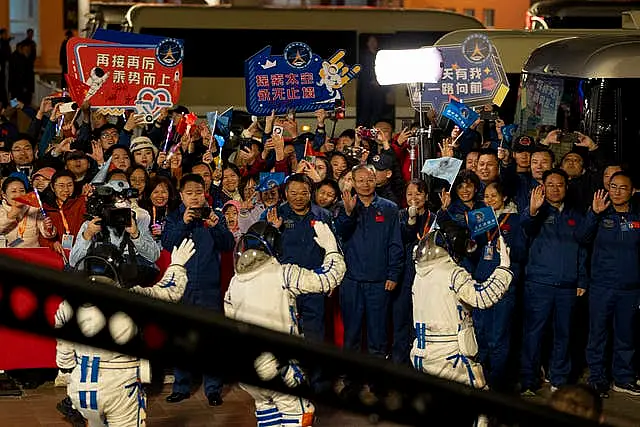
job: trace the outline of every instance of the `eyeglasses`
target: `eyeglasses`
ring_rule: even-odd
[[[118,138],[119,136],[120,135],[116,132],[106,132],[101,134],[101,138]]]

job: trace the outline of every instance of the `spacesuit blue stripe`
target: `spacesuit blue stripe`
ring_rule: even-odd
[[[97,399],[97,391],[90,391],[89,394],[89,405],[90,409],[95,410],[99,409],[98,408]]]
[[[91,383],[97,383],[98,381],[99,367],[100,361],[100,357],[94,356],[92,360],[91,371]]]
[[[272,420],[277,418],[281,418],[282,414],[278,412],[262,415],[257,415],[256,417],[258,422],[264,422]]]
[[[88,367],[89,357],[87,356],[82,356],[81,361],[81,372],[80,383],[86,383],[87,381]]]
[[[258,427],[264,427],[277,426],[282,424],[282,420],[283,419],[279,418],[278,419],[270,421],[264,422],[258,422]]]
[[[87,409],[87,392],[85,391],[80,391],[79,394],[80,407],[83,409]]]
[[[269,408],[271,409],[261,410],[256,410],[256,416],[259,417],[259,416],[269,414],[276,413],[278,412],[277,408]]]

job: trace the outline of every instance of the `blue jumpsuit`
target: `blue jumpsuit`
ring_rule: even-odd
[[[605,364],[605,352],[607,339],[610,335],[610,323],[613,327],[613,345],[612,376],[615,384],[624,385],[635,382],[635,373],[633,368],[635,316],[640,294],[640,214],[633,212],[620,213],[610,207],[598,216],[589,208],[579,237],[584,244],[593,243],[593,249],[591,259],[591,281],[589,291],[589,338],[586,353],[590,373],[589,382],[594,385],[608,388],[609,382],[607,378]]]
[[[529,259],[525,270],[523,342],[521,360],[521,385],[523,390],[537,390],[540,373],[540,348],[546,324],[551,320],[553,331],[553,346],[550,362],[550,380],[552,385],[557,387],[566,384],[571,370],[570,343],[572,314],[575,306],[577,288],[588,288],[586,265],[587,252],[584,246],[579,244],[577,233],[584,219],[582,214],[565,206],[561,211],[545,202],[536,216],[532,218],[528,211],[524,211],[521,218],[523,230],[529,241]]]
[[[521,274],[522,267],[526,261],[526,252],[524,235],[520,223],[520,216],[516,213],[503,213],[499,215],[500,233],[510,249],[510,268],[514,276],[508,291],[498,303],[487,309],[481,310],[475,309],[472,314],[478,346],[478,359],[482,365],[489,388],[498,391],[507,391],[509,386],[509,360],[511,347],[513,316],[516,303],[517,284]],[[486,281],[500,263],[499,253],[497,247],[499,229],[495,228],[484,235],[477,238],[480,255],[473,276],[478,283]]]
[[[359,199],[351,216],[347,215],[342,205],[335,222],[336,230],[343,240],[347,272],[340,288],[341,308],[344,326],[344,345],[346,349],[359,350],[361,345],[362,331],[362,317],[366,315],[367,344],[369,353],[382,357],[386,357],[387,345],[387,314],[389,298],[389,292],[385,290],[385,282],[389,280],[399,283],[404,261],[404,249],[402,243],[397,204],[374,195],[372,203],[366,208]]]
[[[313,270],[321,267],[324,259],[324,250],[318,246],[314,239],[315,232],[311,223],[317,220],[332,226],[332,220],[330,212],[313,204],[309,212],[303,216],[297,215],[286,202],[278,206],[278,216],[282,219],[281,236],[282,255],[279,260],[282,264],[295,264],[301,267]],[[303,294],[296,298],[298,313],[302,320],[301,324],[303,335],[307,338],[318,341],[324,341],[325,329],[325,294]],[[267,211],[264,211],[261,219],[266,220]]]
[[[235,242],[233,235],[227,228],[224,217],[220,218],[219,223],[214,227],[207,227],[200,221],[194,221],[188,224],[184,224],[183,217],[186,207],[181,204],[178,209],[168,215],[165,230],[162,236],[162,247],[167,248],[177,247],[186,238],[190,238],[195,242],[196,253],[185,265],[188,277],[188,282],[182,300],[184,304],[190,304],[220,312],[222,310],[220,292],[220,252],[232,250]],[[173,392],[189,395],[191,391],[191,372],[176,368],[174,372],[175,380],[173,386]],[[209,375],[204,375],[204,391],[207,396],[222,392],[222,381],[217,377]]]

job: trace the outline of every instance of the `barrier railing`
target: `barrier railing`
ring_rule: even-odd
[[[29,264],[0,255],[0,324],[10,327],[141,357],[166,366],[174,366],[222,376],[225,382],[241,382],[303,397],[342,409],[367,414],[377,414],[380,418],[404,424],[425,425],[430,421],[443,421],[452,426],[471,426],[479,413],[492,417],[504,425],[533,426],[594,426],[598,424],[555,411],[548,407],[513,397],[475,389],[424,374],[365,355],[340,350],[332,346],[306,342],[302,339],[224,318],[221,314],[191,306],[167,303],[108,286],[91,285],[80,275],[33,267]],[[263,381],[255,373],[254,362],[262,352],[272,352],[280,361],[297,360],[303,366],[321,370],[323,377],[337,381],[345,375],[353,384],[369,384],[380,398],[364,399],[356,393],[338,394],[332,386],[324,390],[314,390],[306,386],[288,388],[281,380]],[[107,325],[93,337],[83,336],[74,318],[62,328],[56,330],[45,313],[45,308],[60,297],[66,299],[75,311],[84,304],[94,304],[108,321],[116,313],[123,312],[133,319],[138,331],[133,339],[121,346],[114,341]]]

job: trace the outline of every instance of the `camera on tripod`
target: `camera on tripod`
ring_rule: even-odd
[[[132,212],[130,208],[121,207],[117,207],[116,204],[119,200],[137,198],[138,196],[138,190],[133,188],[124,188],[120,191],[115,190],[110,186],[105,185],[96,187],[92,195],[87,199],[86,206],[86,218],[91,219],[98,216],[101,220],[101,225],[116,228],[125,228],[131,226]]]

